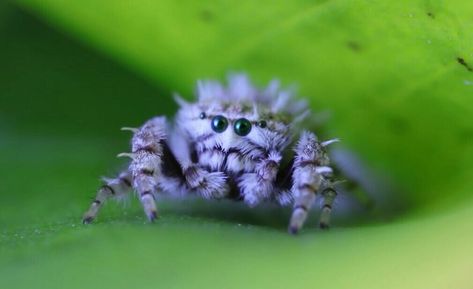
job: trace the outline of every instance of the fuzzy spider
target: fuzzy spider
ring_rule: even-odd
[[[298,125],[309,113],[306,102],[294,99],[291,91],[280,90],[278,81],[273,81],[264,89],[256,89],[245,75],[230,75],[227,88],[215,81],[199,81],[197,85],[197,102],[190,103],[177,96],[176,100],[180,108],[173,122],[168,124],[165,117],[152,118],[139,128],[122,128],[132,131],[131,152],[118,155],[132,158],[128,168],[113,179],[104,179],[105,183],[98,191],[95,199],[82,219],[85,224],[93,221],[101,207],[108,198],[126,195],[132,188],[136,191],[149,220],[153,221],[158,217],[155,201],[158,194],[162,192],[175,196],[198,195],[206,199],[221,199],[226,198],[243,201],[252,208],[264,201],[273,201],[283,206],[292,205],[293,210],[288,229],[294,235],[301,229],[318,193],[324,198],[319,225],[325,229],[329,227],[332,205],[337,194],[333,180],[333,171],[329,164],[326,147],[337,140],[319,141],[314,133],[298,129]],[[293,145],[294,136],[300,137]]]

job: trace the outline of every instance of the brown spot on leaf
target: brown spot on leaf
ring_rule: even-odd
[[[388,123],[387,124],[389,128],[393,133],[398,134],[402,134],[409,130],[409,125],[407,121],[405,119],[395,116],[397,117],[392,116],[394,117],[388,117],[387,119]]]
[[[200,18],[205,22],[210,22],[214,20],[215,16],[210,10],[205,9],[200,12]]]
[[[348,41],[347,44],[348,48],[352,50],[353,51],[358,52],[362,49],[361,48],[360,44],[354,41]]]
[[[473,67],[470,66],[469,63],[466,62],[464,58],[460,57],[457,57],[457,62],[461,65],[465,67],[469,72],[473,72]]]
[[[473,143],[473,128],[469,128],[471,129],[464,129],[459,131],[457,135],[460,142],[461,143],[465,144],[469,144]]]

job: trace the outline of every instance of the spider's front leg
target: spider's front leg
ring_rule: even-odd
[[[134,133],[131,144],[132,146],[132,152],[119,154],[118,156],[126,156],[132,159],[128,169],[120,174],[117,178],[111,179],[105,179],[105,184],[98,191],[95,199],[92,203],[88,211],[84,214],[83,223],[88,224],[94,220],[99,210],[106,200],[112,197],[118,197],[124,195],[133,187],[137,192],[147,217],[151,221],[155,220],[158,216],[154,197],[156,195],[158,187],[162,189],[163,180],[169,184],[168,188],[179,189],[181,184],[171,180],[176,178],[170,177],[169,173],[175,173],[175,167],[179,167],[179,165],[170,151],[167,142],[166,130],[167,132],[166,119],[163,117],[156,117],[146,122],[141,128],[124,128],[121,130],[130,130]],[[163,169],[166,169],[168,176],[163,175]]]
[[[320,222],[320,228],[328,228],[330,219],[331,208],[336,192],[331,185],[330,180],[326,177],[333,171],[328,166],[329,160],[324,147],[326,144],[319,142],[314,134],[309,132],[303,132],[299,141],[295,149],[296,154],[294,162],[293,179],[292,191],[294,196],[294,207],[288,229],[291,234],[297,234],[302,227],[315,200],[317,193],[321,191],[325,199]]]
[[[132,176],[133,186],[136,191],[141,202],[146,215],[150,221],[154,221],[158,216],[154,197],[157,193],[158,183],[158,179],[162,174],[161,170],[162,166],[163,148],[164,141],[166,140],[166,121],[164,117],[156,117],[146,122],[141,128],[134,131],[134,135],[132,139],[132,153],[126,153],[118,155],[127,156],[132,158],[129,168]]]

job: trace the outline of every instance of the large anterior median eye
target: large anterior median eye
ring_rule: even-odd
[[[240,136],[244,136],[248,135],[251,130],[251,125],[250,121],[244,118],[239,118],[241,119],[236,120],[234,124],[234,130],[236,134]]]
[[[214,131],[220,133],[224,131],[225,131],[228,126],[228,121],[225,117],[221,115],[216,115],[218,116],[213,117],[211,121],[211,126]]]

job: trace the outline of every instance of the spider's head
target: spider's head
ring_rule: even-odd
[[[179,127],[184,130],[190,139],[201,149],[210,148],[217,146],[226,151],[235,148],[246,148],[249,144],[268,149],[280,151],[286,147],[290,140],[293,121],[307,110],[304,102],[291,100],[291,93],[287,91],[279,91],[277,82],[273,82],[264,90],[257,90],[244,75],[230,76],[228,87],[223,87],[220,83],[213,81],[202,81],[198,83],[197,91],[198,99],[197,103],[188,103],[177,97],[178,102],[181,106],[177,120]]]

